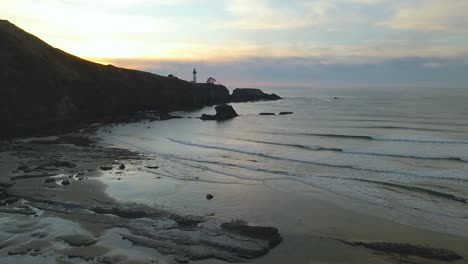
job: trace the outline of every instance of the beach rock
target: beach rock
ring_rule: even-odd
[[[0,199],[4,199],[4,198],[8,197],[7,191],[1,188],[0,189]]]
[[[288,115],[293,114],[293,112],[280,112],[279,115]]]
[[[97,241],[97,240],[89,236],[81,235],[65,235],[67,236],[62,236],[57,239],[59,239],[64,241],[71,246],[76,247],[84,247],[92,245],[98,242]]]
[[[29,168],[29,167],[25,165],[19,165],[17,169],[18,171],[22,171],[30,169]]]
[[[44,181],[44,183],[50,183],[55,182],[55,179],[53,178],[46,178]]]
[[[253,238],[268,241],[270,247],[274,247],[282,241],[282,238],[278,232],[278,229],[273,227],[251,226],[243,222],[231,222],[229,223],[225,223],[221,224],[221,228],[228,231],[236,234]]]
[[[7,181],[9,180],[0,179],[0,187],[4,188],[8,188],[14,185],[15,183],[16,182]]]
[[[260,90],[261,89],[245,88],[238,88],[233,90],[232,94],[230,97],[230,101],[233,102],[247,102],[252,101],[271,100],[277,100],[282,99],[282,98],[275,94],[267,94]]]
[[[362,246],[372,250],[383,252],[389,254],[397,254],[407,256],[416,256],[429,259],[447,261],[453,261],[463,259],[463,257],[455,252],[447,249],[435,248],[417,245],[399,243],[385,242],[374,242],[354,241],[338,240],[344,243],[353,246]]]
[[[64,185],[70,185],[70,180],[69,179],[65,179],[63,180],[62,180],[61,184]]]
[[[220,121],[229,119],[239,116],[231,105],[222,104],[224,105],[219,105],[215,107],[216,113],[216,115],[211,115],[203,114],[200,119],[203,120],[215,120]]]
[[[215,197],[211,194],[207,194],[206,197],[209,201],[210,200],[214,198]]]
[[[145,208],[133,207],[123,207],[119,208],[115,207],[98,207],[90,209],[93,211],[100,214],[110,214],[118,216],[125,218],[131,218],[129,219],[136,218],[142,218],[147,216],[148,214],[145,210]]]
[[[28,215],[33,215],[37,213],[33,210],[29,208],[0,208],[0,212],[5,213],[17,214]]]
[[[52,161],[54,162],[50,162],[44,165],[45,166],[61,167],[72,168],[76,167],[76,164],[70,162],[64,161]]]
[[[19,199],[14,197],[11,197],[6,199],[5,198],[5,202],[8,204],[12,204],[17,202],[18,200],[19,202]]]
[[[274,113],[267,113],[263,112],[258,115],[277,115]]]
[[[202,216],[192,215],[178,215],[173,218],[173,219],[177,224],[180,229],[187,230],[191,230],[195,229],[197,226],[199,226],[197,225],[207,220]]]
[[[188,263],[190,259],[187,255],[175,255],[174,258],[175,261],[179,263]]]
[[[159,117],[159,120],[163,121],[173,119],[180,119],[184,117],[179,116],[174,116],[167,113],[161,113]]]
[[[8,255],[24,255],[28,253],[29,251],[26,247],[22,246],[17,246],[19,247],[16,247],[8,251]]]
[[[108,171],[113,169],[112,166],[101,166],[100,169],[104,171]]]
[[[29,254],[32,256],[39,256],[40,254],[41,249],[40,248],[36,248],[32,250],[34,251]]]
[[[123,170],[127,167],[123,164],[121,164],[119,167],[120,170]]]

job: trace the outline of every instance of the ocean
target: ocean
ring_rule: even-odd
[[[202,121],[196,118],[205,113],[215,114],[213,107],[206,107],[197,111],[172,113],[186,118],[152,122],[148,121],[103,127],[98,134],[104,144],[130,148],[150,155],[155,161],[141,161],[144,165],[160,167],[139,171],[119,182],[115,176],[107,176],[103,179],[109,186],[107,191],[112,197],[129,202],[141,202],[185,212],[195,212],[230,219],[241,219],[260,224],[269,224],[302,233],[320,232],[307,224],[318,219],[326,221],[332,217],[318,213],[317,207],[335,206],[341,209],[427,230],[468,237],[468,90],[447,89],[397,88],[392,89],[374,88],[321,89],[315,88],[274,88],[263,91],[283,96],[284,100],[232,104],[240,116],[228,121]],[[287,112],[295,112],[291,115],[258,115],[262,112]],[[215,195],[213,200],[206,200],[207,193]],[[331,222],[327,233],[334,232]]]

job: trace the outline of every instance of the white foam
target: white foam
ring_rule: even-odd
[[[464,140],[452,139],[442,138],[423,136],[374,136],[372,137],[374,140],[389,141],[396,141],[411,142],[430,143],[451,144],[468,144],[468,140]]]

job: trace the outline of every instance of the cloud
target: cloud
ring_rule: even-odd
[[[289,1],[273,0],[123,0],[119,1],[107,0],[96,1],[92,0],[0,0],[0,15],[56,47],[76,55],[100,62],[164,73],[173,73],[181,77],[196,66],[203,72],[214,72],[217,79],[232,82],[239,80],[254,83],[273,83],[312,83],[315,79],[325,81],[325,77],[334,80],[336,75],[350,83],[353,72],[363,80],[373,78],[374,69],[380,69],[375,74],[388,71],[392,78],[385,75],[381,79],[387,81],[408,75],[413,71],[426,74],[430,74],[452,70],[451,75],[433,75],[447,79],[467,75],[457,69],[468,69],[468,35],[458,34],[468,30],[468,1],[463,0],[312,0],[293,0]],[[445,60],[460,59],[457,68]],[[422,58],[414,61],[400,61],[408,58]],[[397,69],[404,66],[406,73]],[[392,60],[399,62],[388,64]]]
[[[388,20],[377,23],[377,25],[402,30],[438,31],[461,33],[465,33],[468,32],[468,18],[467,14],[468,6],[468,1],[464,0],[429,0],[420,2],[420,4],[402,8],[397,12],[395,16]]]
[[[440,63],[442,62],[429,61],[422,64],[422,66],[426,68],[439,68],[444,66],[446,64]]]
[[[350,0],[353,2],[363,4],[373,5],[382,3],[384,1],[382,0]]]
[[[266,0],[259,0],[255,1],[245,0],[232,0],[227,2],[227,11],[234,19],[225,23],[221,23],[221,27],[234,28],[246,30],[282,30],[300,28],[304,28],[319,25],[325,20],[327,10],[329,6],[326,1],[316,1],[313,3],[299,3],[295,8],[279,7]]]

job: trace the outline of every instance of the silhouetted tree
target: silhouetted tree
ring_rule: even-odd
[[[216,81],[217,80],[212,77],[210,77],[207,79],[207,83],[210,84],[214,84]]]

